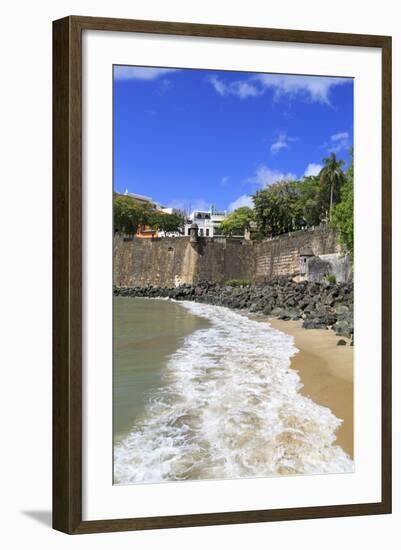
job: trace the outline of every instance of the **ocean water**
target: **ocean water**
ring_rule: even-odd
[[[147,407],[153,391],[163,388],[165,368],[168,359],[180,346],[186,337],[200,328],[209,326],[207,320],[193,315],[186,309],[175,303],[164,300],[130,299],[132,298],[114,297],[113,398],[113,422],[114,442],[116,443],[128,435],[134,425],[147,414]]]
[[[339,446],[335,445],[335,433],[341,422],[328,408],[320,406],[298,392],[302,387],[299,376],[290,366],[291,357],[297,352],[292,337],[273,329],[269,324],[250,319],[244,315],[226,308],[190,302],[163,302],[165,309],[174,308],[174,316],[179,311],[186,314],[186,321],[194,320],[190,332],[185,322],[185,334],[174,333],[174,351],[166,350],[155,361],[154,369],[158,374],[142,394],[140,403],[131,400],[135,413],[115,438],[114,451],[114,483],[119,484],[152,483],[177,480],[230,479],[245,477],[353,472],[353,462]],[[154,330],[163,321],[160,317],[160,300],[142,300],[141,306],[153,320]],[[141,300],[125,298],[134,318],[138,314],[135,304]],[[159,352],[158,339],[153,338],[153,353]],[[115,392],[115,415],[120,406]],[[135,387],[135,371],[130,386]]]

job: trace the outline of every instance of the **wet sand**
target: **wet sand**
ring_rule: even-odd
[[[339,418],[344,421],[337,431],[337,442],[352,459],[353,457],[353,347],[349,346],[349,339],[343,338],[347,342],[347,346],[337,346],[337,341],[343,337],[336,336],[332,330],[314,329],[307,330],[302,328],[302,321],[283,321],[275,319],[268,319],[273,327],[294,337],[296,346],[300,351],[291,359],[291,367],[298,371],[304,386],[300,393],[311,398],[314,402],[327,407]]]

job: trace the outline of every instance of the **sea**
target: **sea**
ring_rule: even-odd
[[[114,484],[156,483],[176,481],[344,473],[354,471],[354,463],[336,442],[336,431],[342,421],[327,408],[319,405],[301,394],[302,383],[297,372],[291,368],[291,359],[298,351],[291,336],[272,328],[270,324],[226,308],[207,304],[157,299],[114,297],[113,419],[114,437]]]

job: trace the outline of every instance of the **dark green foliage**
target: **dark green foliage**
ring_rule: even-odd
[[[322,204],[328,204],[328,219],[331,221],[334,206],[341,200],[341,188],[344,182],[344,174],[342,169],[345,164],[343,160],[338,160],[335,153],[333,151],[328,158],[323,159],[324,166],[319,175],[321,184],[320,193],[320,199]],[[326,219],[327,217],[327,209],[326,211]]]
[[[298,199],[300,208],[302,213],[302,217],[305,224],[308,227],[318,226],[322,221],[325,216],[326,205],[321,192],[321,186],[319,176],[307,176],[297,182]]]
[[[148,225],[152,228],[167,232],[181,232],[184,224],[184,220],[181,216],[174,214],[167,214],[159,211],[155,211],[151,213],[148,219]]]
[[[351,150],[352,161],[345,175],[345,183],[341,190],[341,202],[338,203],[333,210],[332,222],[339,232],[339,241],[342,249],[352,257],[354,253],[354,176],[353,153]]]
[[[143,203],[128,195],[120,195],[115,192],[113,200],[113,215],[114,231],[131,236],[135,235],[140,227],[146,227],[170,232],[181,231],[184,221],[182,217],[175,214],[167,214],[158,210],[149,203]]]
[[[148,218],[151,213],[151,205],[147,203],[142,203],[129,196],[121,195],[115,193],[113,200],[113,216],[114,230],[120,233],[132,236],[138,231],[139,227],[146,225]]]
[[[265,238],[264,234],[260,231],[256,231],[251,233],[251,240],[258,241],[263,240]]]
[[[352,253],[353,225],[353,162],[345,175],[342,169],[344,161],[337,159],[335,153],[323,160],[324,166],[318,176],[309,176],[297,181],[279,181],[270,185],[259,191],[253,196],[254,206],[254,219],[257,225],[257,239],[261,234],[265,238],[275,236],[293,231],[309,228],[322,224],[327,224],[330,220],[340,230],[340,241],[346,251]]]
[[[221,232],[225,235],[231,235],[235,233],[239,232],[243,234],[246,229],[249,229],[251,223],[254,219],[254,211],[250,208],[245,206],[237,209],[229,214],[222,222],[220,226]]]
[[[260,231],[266,236],[271,237],[282,233],[286,233],[299,228],[305,225],[302,209],[299,200],[299,194],[296,181],[280,181],[261,190],[256,193],[253,198],[255,207],[255,217]]]

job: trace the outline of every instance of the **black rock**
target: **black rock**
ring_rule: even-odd
[[[303,321],[303,328],[308,329],[323,329],[327,328],[326,324],[321,319],[313,318],[308,318]]]
[[[333,330],[335,330],[336,335],[341,336],[349,336],[350,334],[351,328],[348,322],[341,320],[343,321],[337,321],[333,326]]]
[[[195,284],[184,284],[174,288],[164,288],[151,285],[143,287],[114,287],[114,296],[139,297],[162,297],[180,300],[189,300],[256,312],[262,312],[266,315],[274,316],[284,320],[292,320],[303,319],[303,327],[310,329],[331,327],[340,336],[353,336],[353,287],[352,283],[321,284],[304,281],[297,283],[289,277],[277,277],[269,281],[255,285],[228,286],[223,283],[214,283],[206,281],[200,281]]]
[[[342,339],[338,340],[336,345],[339,346],[344,346],[346,345],[346,341]]]
[[[275,308],[271,310],[271,315],[278,317],[284,313],[284,309],[280,307],[275,307]]]
[[[349,316],[350,312],[349,307],[345,305],[340,305],[335,308],[337,317],[339,320],[343,320],[347,318]]]

